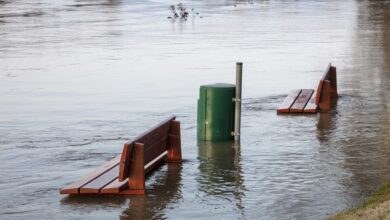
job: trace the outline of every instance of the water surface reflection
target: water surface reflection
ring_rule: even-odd
[[[128,219],[162,219],[166,218],[165,214],[165,210],[169,209],[173,209],[175,206],[179,205],[182,198],[181,190],[182,180],[181,176],[182,174],[182,164],[176,163],[170,163],[161,169],[155,174],[148,179],[147,184],[149,184],[147,188],[147,196],[134,196],[130,197],[130,200],[126,209],[121,213],[120,218],[121,220]]]
[[[331,137],[333,146],[338,147],[340,152],[344,153],[345,159],[342,167],[352,173],[350,181],[342,181],[351,192],[352,198],[359,199],[370,194],[369,193],[390,177],[389,160],[390,153],[389,148],[389,137],[390,133],[389,126],[389,111],[386,105],[389,101],[390,69],[388,65],[389,55],[386,51],[390,49],[390,39],[388,35],[390,18],[390,1],[365,1],[358,5],[359,15],[357,19],[356,37],[352,40],[354,57],[351,57],[351,62],[344,66],[345,73],[343,83],[341,86],[345,88],[344,91],[352,96],[341,100],[337,117],[337,126],[333,129],[333,133]]]
[[[235,209],[240,210],[244,210],[242,199],[245,195],[245,189],[244,180],[242,176],[242,172],[240,154],[240,144],[236,142],[198,142],[198,154],[200,175],[195,179],[198,183],[198,190],[204,193],[204,199],[206,203],[214,203],[216,198],[226,200],[235,205]],[[225,204],[221,204],[221,206],[226,206]]]
[[[181,22],[173,22],[168,19],[170,2],[163,0],[143,1],[69,0],[0,0],[0,167],[0,207],[0,214],[4,219],[45,218],[82,219],[153,218],[208,219],[212,218],[261,219],[321,219],[351,205],[355,205],[390,176],[390,100],[390,1],[305,1],[253,1],[199,0],[182,2],[189,8],[193,8],[204,17]],[[164,166],[148,179],[149,192],[145,197],[113,198],[65,198],[57,193],[59,188],[81,177],[120,152],[122,144],[170,114],[176,114],[183,124],[182,141],[184,162],[180,167]],[[240,148],[227,143],[196,143],[196,103],[199,85],[221,82],[234,83],[234,64],[237,60],[244,62],[242,136]],[[331,113],[308,116],[277,116],[275,110],[290,89],[315,87],[328,61],[338,67],[339,100]]]
[[[128,219],[137,219],[141,220],[146,219],[163,219],[167,217],[164,215],[166,209],[170,209],[179,204],[182,198],[181,191],[182,180],[181,176],[182,170],[182,164],[178,163],[169,163],[168,165],[164,165],[158,169],[155,173],[150,176],[148,176],[146,184],[147,190],[147,195],[143,196],[69,196],[65,197],[61,200],[61,204],[68,209],[71,209],[77,212],[83,212],[86,210],[104,212],[104,211],[109,212],[115,209],[123,209],[120,215],[119,219],[123,220]],[[95,218],[99,218],[97,214]]]

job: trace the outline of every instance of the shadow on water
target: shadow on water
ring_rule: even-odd
[[[128,200],[126,197],[120,196],[103,196],[95,195],[97,196],[87,195],[78,195],[76,196],[67,196],[65,197],[60,201],[61,205],[65,205],[68,206],[77,211],[78,210],[82,211],[86,209],[85,208],[89,207],[93,207],[95,209],[100,209],[117,208],[122,206]]]
[[[182,164],[178,163],[169,163],[171,164],[161,166],[155,173],[148,177],[146,182],[147,194],[143,196],[103,196],[99,195],[95,196],[88,195],[68,196],[62,199],[60,203],[65,206],[73,210],[82,212],[87,209],[98,210],[106,210],[122,208],[122,211],[119,217],[121,220],[128,219],[135,219],[139,220],[146,219],[156,219],[164,218],[164,211],[174,204],[178,204],[182,197],[181,192],[181,179]]]
[[[10,179],[22,187],[16,188],[3,184],[0,196],[4,202],[0,208],[6,212],[27,210],[26,217],[37,219],[51,215],[62,216],[74,212],[74,219],[86,219],[105,214],[110,218],[131,219],[167,218],[171,212],[178,218],[199,217],[210,218],[211,214],[207,210],[234,219],[233,215],[262,217],[268,214],[269,218],[290,219],[297,216],[308,219],[318,219],[347,206],[355,204],[390,176],[390,120],[390,25],[389,1],[339,1],[334,4],[320,4],[310,1],[317,8],[307,8],[307,1],[283,1],[248,9],[238,6],[242,11],[210,6],[213,18],[205,21],[210,24],[197,26],[193,33],[176,33],[157,21],[166,13],[165,2],[156,4],[156,10],[146,14],[142,9],[149,9],[149,2],[143,2],[136,8],[130,0],[117,7],[122,1],[95,0],[63,1],[64,7],[50,4],[45,8],[31,8],[22,1],[0,0],[0,22],[7,28],[2,28],[1,51],[6,51],[2,67],[3,73],[19,76],[2,81],[3,104],[2,113],[7,120],[2,130],[10,136],[3,138],[2,158],[5,184]],[[278,60],[288,59],[288,63],[305,60],[304,69],[318,68],[316,62],[331,57],[340,71],[339,86],[341,95],[336,111],[310,116],[275,116],[275,110],[286,94],[243,100],[243,113],[248,144],[241,149],[231,143],[198,143],[198,149],[192,145],[187,148],[185,158],[199,158],[187,169],[173,164],[162,167],[147,180],[148,195],[140,197],[65,197],[58,208],[57,191],[46,198],[41,192],[63,183],[46,180],[41,176],[48,174],[56,177],[68,170],[98,162],[93,158],[105,156],[109,148],[88,149],[92,156],[80,157],[80,148],[66,145],[93,138],[96,131],[103,135],[110,132],[112,137],[123,137],[122,131],[85,126],[82,117],[138,120],[130,107],[129,96],[139,88],[154,88],[148,82],[158,74],[150,73],[180,63],[172,74],[184,82],[171,84],[171,90],[183,90],[183,101],[191,97],[191,85],[217,73],[234,56],[245,58],[245,63],[270,63],[267,69],[280,64],[267,58]],[[283,82],[275,74],[275,89],[256,86],[256,95],[263,96],[296,84]],[[211,61],[218,66],[209,75],[190,72],[196,67],[187,64],[184,60],[199,60],[195,66],[207,66]],[[70,112],[72,125],[67,134],[61,131],[41,132],[70,118],[62,115],[65,110]],[[183,131],[184,142],[195,141],[188,134],[195,131],[194,116],[184,119],[189,123]],[[140,100],[139,108],[148,110],[139,114],[142,119],[155,116],[153,105],[143,104]],[[76,91],[80,99],[70,95],[64,98],[55,94],[69,88]],[[150,90],[156,93],[152,100],[175,97],[168,93],[157,94],[157,90]],[[25,138],[29,141],[40,140],[21,147],[13,141]],[[31,92],[42,87],[50,96],[49,102],[39,93]],[[131,89],[127,83],[134,77],[140,86]],[[199,6],[205,10],[211,5],[204,0]],[[184,55],[179,54],[187,46],[192,53]],[[291,79],[299,70],[290,75],[278,75]],[[149,96],[139,93],[142,100],[148,100]],[[193,110],[185,110],[183,115],[192,115]],[[225,1],[229,5],[245,1]],[[142,76],[129,73],[146,71]],[[134,71],[126,71],[129,65],[135,67]],[[112,71],[124,75],[104,74]],[[264,72],[258,83],[270,72]],[[28,152],[25,157],[20,157],[20,152]],[[152,46],[154,50],[142,51]],[[80,103],[89,108],[79,108]],[[132,133],[139,129],[129,128]],[[332,54],[327,56],[328,47]],[[185,76],[182,70],[189,70]],[[324,5],[335,6],[328,9]],[[114,62],[111,58],[121,58]],[[29,190],[35,193],[22,193]]]
[[[341,184],[347,189],[352,201],[360,201],[390,177],[389,160],[390,156],[389,143],[390,129],[389,111],[390,77],[390,25],[390,1],[372,1],[360,1],[358,7],[359,15],[357,19],[356,36],[352,42],[353,54],[350,66],[344,66],[341,84],[340,88],[349,95],[339,100],[339,111],[341,115],[330,114],[322,116],[319,121],[317,136],[320,143],[328,143],[328,147],[337,148],[337,153],[341,153],[343,159],[341,167],[351,174],[348,178],[340,180]]]
[[[4,18],[21,17],[29,17],[27,18],[34,17],[41,17],[46,14],[42,11],[37,10],[35,11],[31,11],[19,13],[12,13],[4,14],[0,14],[0,19]],[[0,4],[1,6],[1,2]]]
[[[121,213],[120,218],[121,220],[128,219],[159,219],[164,218],[164,211],[174,205],[179,204],[179,202],[182,198],[181,189],[182,183],[182,179],[181,175],[182,171],[182,164],[178,163],[171,163],[159,169],[159,172],[152,175],[147,182],[147,194],[144,196],[136,196],[130,197],[128,208],[127,208]]]
[[[332,131],[334,131],[336,122],[337,121],[335,116],[337,113],[337,111],[338,99],[335,99],[331,101],[331,111],[318,114],[317,131],[317,139],[318,139],[320,143],[325,142],[329,140],[329,137]]]
[[[199,191],[205,193],[208,197],[212,199],[212,197],[227,198],[235,205],[237,209],[243,211],[244,207],[243,204],[244,190],[245,192],[244,180],[242,174],[240,150],[240,144],[233,142],[198,142],[198,155],[200,175],[196,180],[199,185]]]

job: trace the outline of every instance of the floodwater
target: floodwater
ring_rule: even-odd
[[[170,19],[169,5],[180,2],[161,0],[0,0],[0,219],[282,219],[322,219],[344,209],[358,204],[390,176],[390,1],[260,0],[248,1],[220,0],[208,1],[204,0],[180,1],[191,11],[188,20]],[[147,195],[130,197],[70,197],[59,195],[59,189],[84,175],[121,152],[123,143],[171,115],[176,115],[182,124],[182,144],[184,163],[177,165],[164,165],[147,180]],[[236,61],[244,62],[242,121],[241,144],[225,143],[197,143],[196,138],[196,102],[200,85],[214,83],[234,83]],[[340,98],[331,112],[316,115],[280,116],[274,111],[291,89],[315,87],[329,61],[337,67]]]

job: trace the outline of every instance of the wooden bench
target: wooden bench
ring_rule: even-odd
[[[69,195],[82,194],[135,195],[141,195],[145,194],[145,175],[149,174],[152,170],[165,161],[170,162],[182,162],[181,149],[180,122],[175,120],[175,117],[171,117],[139,136],[124,144],[122,153],[85,177],[61,189],[59,194],[71,194]]]
[[[318,85],[317,90],[311,89],[299,89],[291,91],[284,101],[277,110],[277,113],[315,113],[319,111],[326,112],[330,110],[331,104],[331,99],[334,99],[338,97],[337,90],[337,85],[336,68],[330,64],[326,68],[325,72],[320,80]]]

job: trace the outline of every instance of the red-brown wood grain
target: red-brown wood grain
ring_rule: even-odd
[[[172,162],[178,162],[182,161],[181,150],[180,121],[174,121],[175,117],[171,117],[139,136],[132,141],[126,142],[123,147],[122,153],[86,177],[60,190],[60,194],[94,194],[117,195],[140,195],[145,194],[145,175],[156,168],[165,161]]]
[[[119,162],[120,158],[121,155],[117,155],[113,160],[107,162],[97,169],[92,172],[85,177],[65,187],[60,190],[60,194],[78,194],[79,192],[79,188],[87,184],[98,177],[106,172],[115,166],[117,166]]]
[[[145,175],[144,164],[145,166],[144,159],[144,144],[140,143],[135,143],[133,148],[133,152],[131,156],[131,157],[132,162],[129,170],[129,176],[128,183],[129,189],[145,189]]]
[[[333,65],[330,69],[329,78],[328,78],[330,82],[330,96],[333,100],[334,99],[338,97],[337,86],[337,74],[336,67],[333,67]]]
[[[117,194],[121,191],[126,189],[128,186],[128,179],[126,179],[123,181],[119,181],[118,177],[117,179],[116,179],[104,187],[100,190],[100,193],[105,194]]]
[[[182,161],[181,142],[180,123],[181,122],[177,121],[173,120],[171,124],[171,128],[169,134],[170,132],[168,139],[168,153],[167,158],[168,162],[180,162]]]
[[[315,90],[309,89],[302,89],[301,93],[299,95],[293,105],[291,106],[290,111],[290,112],[297,113],[302,113],[305,107],[308,102],[314,91]]]
[[[330,82],[329,80],[325,80],[324,83],[323,88],[321,92],[321,100],[319,104],[319,109],[323,112],[329,111],[330,109],[331,102],[330,91]]]
[[[99,193],[100,189],[107,185],[113,181],[118,178],[119,166],[117,165],[103,174],[98,177],[92,181],[85,185],[80,188],[80,194],[97,193]]]
[[[314,91],[310,99],[306,105],[303,111],[305,113],[316,113],[318,110],[318,106],[315,102],[316,96],[316,91]]]
[[[289,94],[285,99],[283,103],[279,107],[277,110],[277,113],[289,113],[291,107],[294,103],[297,98],[301,92],[301,89],[296,89],[298,90],[292,90]]]
[[[298,90],[293,90],[286,98],[282,104],[277,110],[277,113],[316,113],[319,109],[322,113],[330,110],[331,99],[334,99],[338,97],[337,86],[337,79],[336,68],[329,63],[326,69],[320,79],[316,90],[308,98],[308,92],[312,90],[305,89],[301,89],[300,93],[296,94]]]

